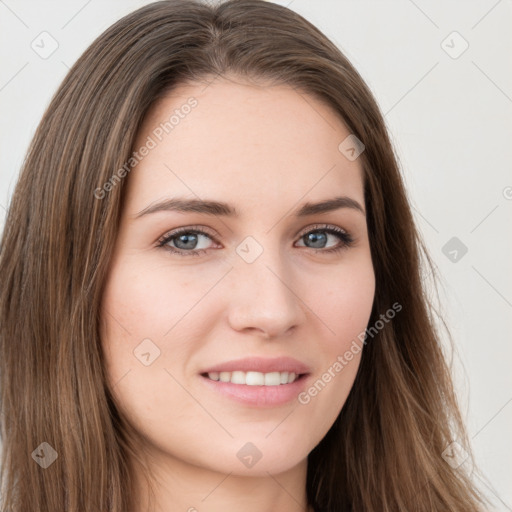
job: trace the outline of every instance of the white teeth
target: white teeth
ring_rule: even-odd
[[[221,382],[229,382],[231,379],[231,372],[220,372],[219,377]]]
[[[246,380],[244,372],[240,371],[235,371],[231,373],[231,382],[237,384],[245,384]]]
[[[265,384],[264,380],[265,378],[264,374],[259,372],[257,372],[251,371],[246,373],[244,372],[239,372],[243,374],[244,378],[244,382],[238,382],[240,383],[248,385],[260,385],[260,386]],[[233,383],[233,379],[230,381]]]
[[[252,371],[247,372],[239,371],[234,371],[232,372],[212,372],[208,373],[208,378],[215,381],[228,382],[253,386],[275,386],[294,382],[299,376],[293,372],[276,372],[264,373]]]
[[[278,372],[271,372],[273,373],[268,373],[264,374],[264,385],[269,386],[281,385],[280,384],[280,373]]]

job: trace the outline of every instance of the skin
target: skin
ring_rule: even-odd
[[[155,478],[156,511],[212,512],[241,509],[247,512],[308,510],[305,488],[308,453],[321,441],[337,417],[354,382],[361,356],[360,352],[305,406],[295,399],[282,406],[262,407],[241,404],[208,388],[199,373],[207,366],[244,357],[294,357],[311,367],[310,384],[319,379],[367,326],[374,296],[375,280],[364,213],[347,207],[298,219],[293,212],[303,204],[347,195],[365,208],[361,160],[349,161],[337,147],[351,132],[328,106],[287,86],[259,86],[231,78],[217,79],[207,87],[202,83],[183,84],[150,108],[134,146],[139,148],[156,127],[193,96],[199,104],[130,172],[116,245],[102,303],[102,340],[110,383],[120,408],[144,439],[140,451],[147,457]],[[241,216],[232,218],[193,212],[161,211],[137,217],[138,213],[159,200],[178,196],[224,201],[235,207]],[[204,228],[211,236],[199,236],[196,247],[207,249],[198,256],[171,254],[157,242],[173,229],[191,226]],[[323,232],[325,243],[314,246],[305,235],[319,225],[334,225],[351,233],[353,245],[336,253],[326,253],[325,249],[344,244],[337,236]],[[247,236],[253,237],[264,252],[252,263],[247,263],[235,250]],[[159,348],[160,356],[146,367],[133,353],[145,338]],[[236,454],[249,441],[262,453],[261,459],[248,469]],[[135,512],[146,510],[147,489],[141,482],[136,492],[140,506]],[[167,244],[179,251],[179,240]]]

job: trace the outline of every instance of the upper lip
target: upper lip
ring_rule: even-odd
[[[254,371],[263,373],[280,372],[293,372],[297,374],[303,374],[310,373],[309,367],[303,363],[295,359],[288,357],[267,358],[255,357],[250,357],[241,359],[233,360],[217,364],[206,369],[200,373],[222,372],[245,371],[243,372]]]

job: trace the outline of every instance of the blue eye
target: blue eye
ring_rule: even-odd
[[[213,241],[213,236],[202,229],[194,227],[188,227],[179,229],[167,234],[158,241],[158,247],[181,256],[198,256],[211,248],[209,245]],[[305,241],[297,247],[305,247],[321,253],[326,253],[337,252],[352,246],[354,241],[351,235],[346,231],[335,226],[327,225],[315,225],[299,237],[300,241]],[[328,248],[329,239],[334,237],[338,239],[338,243]]]
[[[340,250],[345,249],[353,245],[354,241],[351,235],[346,231],[335,226],[315,226],[313,230],[310,229],[299,238],[305,242],[313,244],[312,246],[305,246],[317,250],[314,252],[324,252],[322,253],[336,252]],[[329,239],[329,235],[339,239],[342,242],[332,247],[326,248],[325,247]]]
[[[201,238],[212,239],[211,235],[200,229],[184,228],[164,236],[164,238],[160,240],[158,246],[166,249],[173,253],[185,256],[190,255],[198,255],[203,252],[206,252],[206,247],[199,247]]]

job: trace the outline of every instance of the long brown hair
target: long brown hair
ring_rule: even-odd
[[[8,211],[0,254],[0,341],[2,465],[2,511],[77,511],[125,512],[132,509],[133,467],[129,462],[137,459],[136,434],[118,411],[106,378],[99,336],[99,308],[119,221],[126,176],[105,191],[105,184],[131,157],[136,134],[150,105],[178,84],[231,75],[270,84],[289,84],[300,94],[309,94],[329,105],[366,147],[361,155],[370,245],[376,280],[376,290],[370,326],[397,301],[404,309],[366,344],[355,383],[338,418],[308,459],[307,498],[317,511],[480,511],[481,499],[465,470],[467,463],[454,470],[441,455],[453,440],[470,451],[430,304],[421,277],[422,260],[433,268],[415,227],[397,162],[380,110],[364,81],[338,48],[310,23],[287,8],[259,0],[232,0],[212,7],[192,0],[154,2],[128,15],[106,30],[86,51],[68,73],[44,115],[31,144]]]

